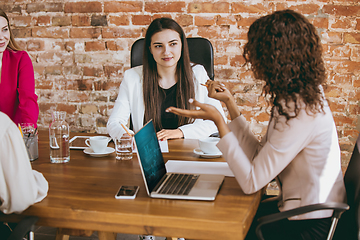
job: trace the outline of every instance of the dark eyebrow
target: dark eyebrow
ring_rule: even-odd
[[[172,39],[174,40],[170,40],[169,43],[176,42],[179,40],[177,39]],[[153,45],[158,44],[163,44],[160,42],[154,42]]]
[[[6,25],[2,27],[3,28],[1,29],[8,28],[8,25]]]

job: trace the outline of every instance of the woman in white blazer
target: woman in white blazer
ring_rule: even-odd
[[[119,137],[126,132],[121,125],[122,123],[126,127],[131,113],[134,132],[138,131],[148,120],[153,119],[154,124],[157,131],[157,135],[160,140],[179,138],[202,138],[218,131],[213,122],[208,120],[195,119],[179,116],[165,112],[166,108],[172,106],[188,109],[191,107],[187,100],[190,98],[194,98],[200,102],[211,104],[217,108],[225,120],[225,115],[219,101],[208,97],[208,93],[206,88],[200,85],[205,83],[209,78],[203,66],[191,64],[190,61],[186,37],[182,29],[174,20],[167,18],[160,18],[154,20],[148,27],[145,37],[144,57],[143,66],[136,67],[128,70],[124,73],[124,78],[120,86],[119,93],[107,125],[108,132],[112,138]]]
[[[47,181],[41,173],[32,169],[31,165],[23,139],[18,128],[12,120],[4,113],[0,111],[0,170],[0,211],[5,214],[18,213],[22,212],[35,203],[42,201],[47,195],[49,186]],[[6,224],[0,221],[0,239],[6,239],[11,233],[10,229],[16,227],[15,223]]]
[[[267,133],[259,142],[252,132],[246,120],[241,114],[230,92],[224,85],[214,82],[207,81],[209,96],[225,102],[232,120],[230,124],[226,124],[219,113],[211,106],[191,100],[200,110],[191,111],[174,108],[167,109],[167,111],[196,118],[209,119],[214,121],[218,128],[221,138],[218,146],[233,172],[239,184],[245,193],[251,194],[265,187],[272,179],[277,178],[281,192],[278,204],[272,209],[267,206],[267,214],[291,209],[312,204],[328,202],[344,202],[345,196],[345,189],[341,170],[340,153],[336,128],[330,109],[325,99],[322,86],[326,80],[321,44],[315,28],[305,17],[291,10],[283,10],[260,18],[251,25],[248,34],[248,41],[244,48],[244,57],[251,67],[255,77],[265,81],[264,92],[268,97],[271,108],[271,115]],[[330,228],[332,211],[324,210],[305,214],[272,224],[262,231],[265,239],[325,239]],[[250,228],[248,239],[252,239],[253,233]],[[262,212],[262,205],[260,205],[258,217]]]

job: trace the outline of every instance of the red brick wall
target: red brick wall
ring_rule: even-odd
[[[240,108],[248,120],[252,122],[252,130],[260,136],[265,132],[268,116],[265,111],[267,102],[258,97],[261,90],[262,82],[253,79],[250,72],[243,68],[242,48],[246,40],[246,33],[250,24],[257,18],[273,11],[288,8],[301,12],[316,26],[324,44],[324,54],[329,76],[328,82],[329,87],[326,91],[337,126],[342,152],[343,167],[345,167],[359,129],[360,61],[360,3],[356,0],[314,0],[290,1],[286,0],[230,1],[172,1],[162,0],[158,1],[56,0],[52,1],[34,0],[2,0],[0,5],[8,14],[15,34],[22,48],[28,51],[33,61],[36,79],[36,91],[40,108],[39,124],[40,128],[47,128],[51,120],[51,111],[55,109],[67,111],[72,131],[106,132],[105,126],[112,109],[123,73],[129,66],[129,50],[135,39],[143,37],[147,25],[155,18],[161,16],[172,17],[180,23],[188,36],[201,36],[210,39],[215,49],[215,79],[223,82],[233,90]]]

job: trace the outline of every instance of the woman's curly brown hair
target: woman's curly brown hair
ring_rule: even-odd
[[[322,95],[320,85],[324,85],[326,77],[324,65],[322,57],[322,50],[320,39],[314,26],[302,15],[291,10],[283,10],[257,19],[250,27],[248,34],[248,41],[245,46],[243,55],[247,63],[251,63],[251,69],[257,79],[261,79],[265,81],[264,94],[270,96],[270,102],[273,106],[271,113],[273,117],[275,107],[279,114],[285,116],[287,120],[297,117],[300,110],[298,99],[300,99],[306,104],[306,110],[314,113],[323,111]],[[290,107],[292,103],[295,103],[295,109]]]

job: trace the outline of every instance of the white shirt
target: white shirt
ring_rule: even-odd
[[[16,126],[6,114],[0,112],[0,194],[0,211],[6,214],[15,213],[19,213],[23,211],[33,204],[40,201],[46,197],[48,190],[48,183],[42,174],[32,169],[25,145],[19,130]]]
[[[107,124],[107,128],[108,132],[112,138],[121,137],[125,132],[121,125],[122,124],[126,127],[131,113],[133,124],[133,128],[136,133],[145,123],[143,122],[145,109],[143,98],[143,87],[142,83],[143,79],[143,70],[142,66],[138,66],[125,71],[123,80],[119,89],[119,93],[110,117]],[[208,97],[208,92],[206,87],[199,85],[202,83],[204,84],[209,78],[206,71],[202,65],[196,65],[192,67],[195,79],[195,99],[200,102],[210,104],[216,107],[225,119],[226,120],[224,112],[219,101]],[[197,139],[211,135],[213,133],[217,132],[217,127],[213,122],[208,120],[196,119],[193,123],[180,126],[179,129],[184,133],[184,138]]]

